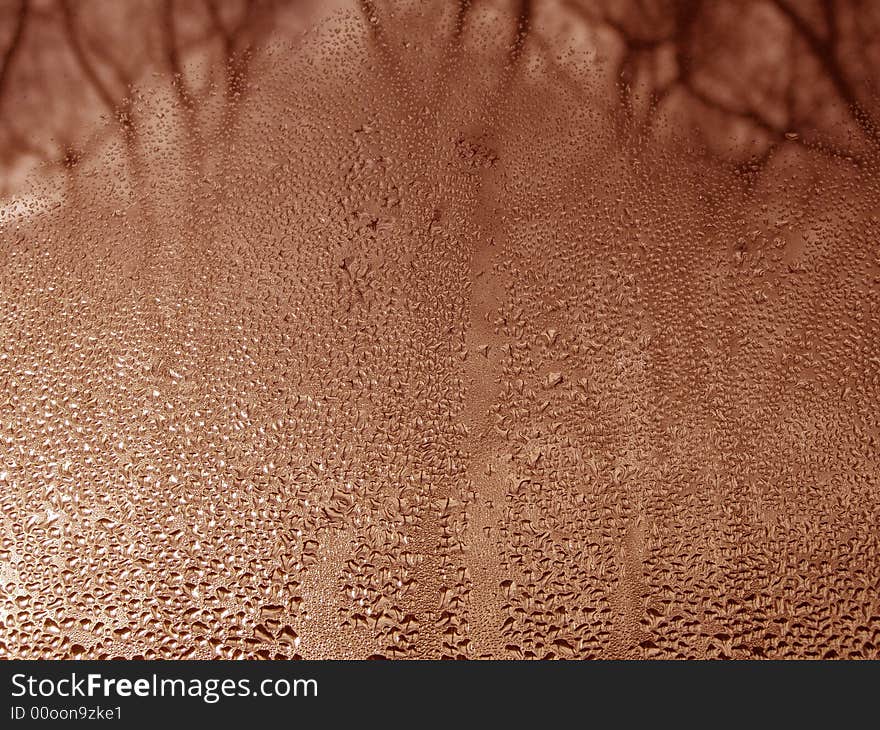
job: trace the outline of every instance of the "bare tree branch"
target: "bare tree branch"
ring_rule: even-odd
[[[58,0],[64,23],[64,28],[69,46],[80,68],[107,109],[112,113],[117,114],[117,99],[101,78],[82,45],[76,25],[75,17],[68,0]]]
[[[20,0],[19,6],[16,15],[15,25],[10,42],[0,61],[0,106],[2,104],[5,88],[13,62],[22,44],[26,25],[28,20],[29,8],[28,0]]]
[[[518,0],[514,18],[515,29],[514,38],[510,53],[510,65],[512,67],[517,65],[524,52],[531,28],[532,18],[533,13],[532,0]]]
[[[778,127],[752,108],[737,108],[709,95],[698,88],[690,81],[681,81],[682,85],[686,88],[688,93],[704,105],[729,116],[736,117],[747,121],[773,138],[779,138],[785,134],[785,130]]]
[[[188,86],[181,63],[178,45],[177,29],[175,17],[176,0],[164,0],[162,8],[163,42],[164,41],[166,61],[173,77],[173,87],[183,108],[189,111],[193,109],[193,96]]]
[[[849,110],[853,119],[861,130],[872,142],[880,144],[880,134],[877,123],[859,100],[855,90],[850,83],[838,58],[836,47],[837,26],[836,21],[829,20],[828,38],[822,38],[812,26],[784,0],[773,0],[774,4],[805,42],[814,57],[823,67],[833,87]],[[834,8],[826,3],[826,15],[834,19]]]
[[[456,45],[460,45],[467,21],[467,17],[471,8],[471,0],[458,0],[453,28],[453,39]]]

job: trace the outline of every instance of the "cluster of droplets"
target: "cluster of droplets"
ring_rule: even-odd
[[[571,91],[521,48],[499,61],[491,30],[509,19],[487,13],[472,20],[483,33],[423,55],[409,42],[437,19],[410,8],[397,19],[336,15],[297,48],[274,48],[216,112],[219,132],[184,138],[173,96],[144,100],[156,119],[140,149],[119,145],[78,163],[66,184],[64,205],[42,205],[4,224],[0,254],[0,504],[0,657],[323,658],[531,658],[878,657],[880,637],[880,471],[880,258],[876,159],[853,164],[793,144],[759,174],[744,172],[673,138],[647,145],[606,117],[586,70],[580,92]]]

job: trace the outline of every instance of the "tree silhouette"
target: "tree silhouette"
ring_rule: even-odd
[[[186,143],[180,146],[188,164],[200,169],[209,146],[203,143],[233,125],[254,56],[264,48],[266,36],[281,24],[278,16],[306,5],[288,0],[141,0],[123,3],[61,0],[24,0],[0,4],[0,25],[11,30],[0,42],[0,163],[9,171],[46,163],[70,170],[96,145],[106,144],[108,134],[119,138],[131,165],[140,166],[142,90],[169,91],[177,102],[176,117]],[[111,122],[99,140],[89,136],[103,117]],[[11,180],[8,175],[5,192],[10,192]]]
[[[617,49],[614,70],[618,83],[620,108],[629,120],[643,128],[652,125],[665,112],[682,113],[691,119],[711,113],[715,129],[743,125],[750,140],[758,139],[758,150],[765,159],[781,144],[791,142],[856,160],[865,146],[879,143],[876,106],[878,51],[876,42],[879,17],[877,5],[853,0],[790,3],[785,0],[748,0],[744,2],[705,2],[701,0],[636,0],[616,3],[566,0],[568,10],[594,28],[608,30]]]
[[[862,165],[868,149],[880,143],[877,89],[880,78],[880,6],[868,0],[564,0],[557,2],[466,0],[418,7],[430,21],[408,26],[411,5],[381,0],[352,0],[351,8],[361,14],[367,38],[391,66],[415,26],[416,40],[407,53],[436,48],[448,70],[457,53],[492,15],[495,28],[504,27],[500,53],[487,45],[485,68],[496,67],[499,98],[536,60],[554,70],[556,80],[573,90],[605,84],[621,134],[652,140],[670,128],[687,128],[709,148],[737,154],[744,163],[760,168],[782,145],[792,145]],[[13,172],[46,162],[71,170],[98,141],[87,135],[102,115],[109,120],[132,165],[138,166],[140,88],[163,89],[173,96],[181,153],[197,178],[204,165],[205,142],[232,129],[255,57],[264,50],[270,37],[288,37],[284,13],[306,14],[306,4],[292,0],[148,0],[113,4],[102,0],[4,0],[0,12],[0,162],[6,171],[6,193],[14,183]],[[561,56],[572,36],[597,62],[580,69]]]

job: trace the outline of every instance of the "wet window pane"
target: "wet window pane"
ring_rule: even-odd
[[[2,0],[0,9],[0,657],[302,658],[878,658],[880,542],[880,204],[879,5],[870,2],[513,0],[384,2]]]

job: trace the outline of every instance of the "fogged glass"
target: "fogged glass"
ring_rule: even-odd
[[[880,434],[879,5],[873,2],[509,0],[458,2],[373,2],[3,0],[0,27],[0,657],[303,658],[879,658]]]

